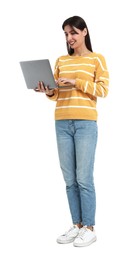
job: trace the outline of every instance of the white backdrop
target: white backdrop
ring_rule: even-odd
[[[130,100],[131,91],[130,86],[130,77],[131,41],[129,37],[130,27],[130,14],[129,1],[107,1],[101,0],[83,1],[67,0],[63,2],[47,0],[47,2],[40,0],[35,1],[31,0],[3,0],[0,5],[0,79],[1,84],[0,93],[0,183],[0,259],[35,260],[50,259],[54,258],[60,260],[64,255],[67,260],[73,258],[78,259],[82,258],[107,260],[119,258],[130,259],[130,239],[131,225],[130,196],[131,198],[130,179],[131,170],[130,161],[130,149],[131,145],[130,132],[130,113],[131,109]],[[61,28],[63,21],[73,15],[78,15],[84,18],[89,28],[93,48],[95,52],[101,53],[105,56],[110,73],[110,91],[106,99],[98,99],[98,114],[99,138],[97,147],[95,167],[95,181],[97,197],[96,228],[98,241],[89,247],[81,249],[74,248],[72,244],[66,245],[57,245],[56,237],[70,227],[71,221],[65,191],[65,184],[59,166],[55,136],[54,119],[55,102],[50,101],[42,94],[27,90],[19,64],[20,60],[49,58],[53,69],[55,61],[59,56],[67,53],[64,34]]]

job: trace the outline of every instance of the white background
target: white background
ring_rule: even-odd
[[[131,41],[129,36],[131,23],[129,1],[107,1],[103,0],[59,1],[27,0],[15,1],[3,0],[0,5],[0,110],[0,240],[0,259],[26,260],[56,259],[88,259],[93,260],[97,258],[103,260],[124,258],[129,260],[131,256],[130,250],[131,218],[130,204],[131,192],[130,176],[131,172],[130,159],[131,140],[130,135],[130,113],[131,109],[130,98],[131,93],[130,78]],[[55,136],[54,119],[55,102],[50,101],[42,94],[27,90],[19,64],[20,60],[49,58],[53,69],[56,60],[59,56],[67,54],[65,39],[61,26],[64,20],[72,15],[78,15],[84,18],[88,26],[94,52],[100,52],[105,56],[110,74],[110,91],[106,99],[98,99],[98,114],[99,138],[97,148],[95,166],[95,181],[97,197],[96,228],[98,240],[92,246],[80,249],[74,248],[72,244],[62,245],[56,244],[56,238],[71,226],[71,220],[66,197],[65,186],[59,165]]]

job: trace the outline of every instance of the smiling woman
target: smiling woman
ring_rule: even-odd
[[[75,47],[79,47],[83,48],[83,52],[78,52],[78,49],[77,51],[78,55],[80,55],[81,56],[86,54],[91,51],[92,53],[92,49],[89,32],[87,26],[85,22],[81,17],[75,16],[74,16],[72,20],[72,17],[65,20],[62,26],[62,27],[65,32],[67,44],[68,53],[71,55],[74,54],[74,45],[76,42],[77,46]]]
[[[56,61],[54,75],[58,87],[50,91],[42,82],[38,87],[38,90],[43,92],[47,95],[49,99],[56,101],[55,117],[56,135],[60,165],[66,185],[66,189],[69,206],[73,224],[72,228],[63,235],[57,238],[57,242],[62,244],[73,242],[73,245],[79,247],[88,245],[97,240],[94,230],[95,221],[96,201],[93,173],[97,140],[97,108],[96,110],[97,97],[106,97],[108,93],[109,76],[106,64],[105,58],[100,54],[93,52],[88,29],[86,23],[81,17],[73,16],[64,21],[62,27],[65,33],[68,55],[61,55]],[[63,84],[64,88],[59,88],[59,84]]]

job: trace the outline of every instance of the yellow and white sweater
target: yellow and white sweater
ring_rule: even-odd
[[[97,120],[97,111],[96,109],[97,97],[106,97],[108,93],[109,78],[109,74],[107,68],[105,58],[100,54],[92,52],[87,56],[72,56],[68,55],[59,57],[56,62],[55,66],[54,77],[57,81],[58,78],[67,78],[76,80],[76,85],[69,88],[65,87],[66,88],[56,88],[54,91],[54,96],[48,98],[55,101],[56,101],[55,120],[75,119],[92,120]]]

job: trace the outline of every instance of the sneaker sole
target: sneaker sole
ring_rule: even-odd
[[[66,244],[74,242],[74,241],[76,237],[75,238],[71,238],[73,239],[66,241],[68,240],[63,241],[65,240],[61,240],[57,239],[57,241],[56,239],[57,243],[62,244]]]
[[[88,242],[84,243],[75,243],[74,241],[73,246],[78,247],[83,247],[88,246],[97,240],[97,238],[95,236],[93,239]]]

